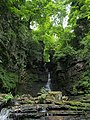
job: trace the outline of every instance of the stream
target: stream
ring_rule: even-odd
[[[9,118],[9,117],[11,110],[7,108],[3,108],[0,113],[0,120],[14,120]],[[51,83],[50,72],[48,72],[48,79],[46,85],[45,84],[44,88],[47,92],[50,91],[51,91],[51,86],[50,88]],[[45,112],[47,112],[45,108],[44,108],[40,111],[38,112],[45,114],[47,113]],[[42,117],[42,120],[46,119],[44,118],[46,117]],[[45,116],[48,116],[48,112],[47,115]],[[28,118],[27,120],[29,120]]]
[[[48,80],[45,86],[45,90],[47,91],[51,91],[51,85],[50,87],[51,83],[50,72],[48,72]]]
[[[9,107],[12,109],[6,108],[2,108],[2,110],[0,112],[0,120],[90,120],[90,108],[88,103],[90,102],[88,97],[87,102],[83,101],[86,103],[80,103],[78,102],[80,101],[73,103],[71,101],[66,101],[68,100],[64,101],[67,103],[61,103],[59,104],[59,102],[62,102],[62,92],[60,91],[52,91],[51,87],[51,83],[50,72],[48,72],[48,78],[46,84],[45,86],[44,84],[44,88],[47,92],[49,96],[49,93],[52,93],[50,94],[51,100],[57,101],[55,102],[57,103],[58,101],[58,104],[52,103],[38,103],[40,102],[36,103],[36,102],[38,99],[38,97],[37,97],[35,102],[35,99],[33,104],[26,103],[28,102],[24,103],[25,102],[24,100],[28,101],[27,100],[27,99],[30,100],[29,95],[25,96],[24,95],[21,99],[20,97],[18,102],[18,99],[15,99],[15,103],[17,102],[20,104],[14,104],[11,106]],[[79,108],[76,111],[76,109],[78,105]],[[71,106],[69,102],[71,102],[72,104]],[[89,106],[87,107],[85,109],[85,106]],[[85,112],[83,111],[84,109],[85,111]],[[81,106],[79,105],[81,104]],[[72,106],[72,110],[71,108]],[[65,96],[64,97],[65,99]],[[32,101],[33,103],[33,100]]]
[[[7,108],[3,108],[0,113],[0,120],[12,120],[8,118],[9,116],[9,114],[11,110]]]

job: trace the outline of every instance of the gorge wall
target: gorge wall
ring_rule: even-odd
[[[57,63],[53,69],[51,73],[53,74],[51,74],[52,80],[52,89],[54,90],[58,90],[56,89],[63,91],[65,93],[72,94],[70,95],[82,94],[86,91],[84,89],[79,83],[79,82],[81,78],[81,76],[87,68],[87,62],[84,60],[79,59],[69,56],[65,56],[67,57],[63,57],[58,60]]]

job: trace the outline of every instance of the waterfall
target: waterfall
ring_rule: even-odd
[[[3,108],[0,113],[0,120],[10,120],[9,117],[10,109],[4,108]]]
[[[50,72],[48,72],[48,80],[45,86],[45,90],[47,91],[51,91],[51,86],[50,88],[51,83]]]

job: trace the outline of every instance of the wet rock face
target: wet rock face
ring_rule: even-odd
[[[80,74],[80,72],[82,72],[85,68],[85,61],[75,60],[77,59],[74,60],[68,64],[67,69],[67,74],[69,77],[70,78],[74,76],[78,76],[76,75]]]
[[[51,75],[52,79],[52,89],[53,91],[55,87],[55,90],[59,90],[67,92],[71,94],[74,94],[74,86],[78,81],[79,80],[81,75],[86,68],[86,61],[78,59],[68,56],[67,56],[63,58],[62,57],[59,61],[58,59],[57,65],[54,70],[54,72],[53,70]]]
[[[78,82],[80,79],[81,75],[85,69],[85,61],[75,60],[77,59],[74,60],[70,63],[68,64],[66,73],[66,77],[68,81],[67,86],[66,87],[68,92],[72,94],[78,94],[75,86],[77,86],[75,85],[79,83]]]

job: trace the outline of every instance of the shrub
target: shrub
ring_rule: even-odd
[[[18,75],[15,73],[8,71],[1,66],[0,67],[0,81],[1,81],[3,86],[1,87],[5,88],[8,92],[9,91],[14,88],[16,87],[16,83],[18,82]]]

